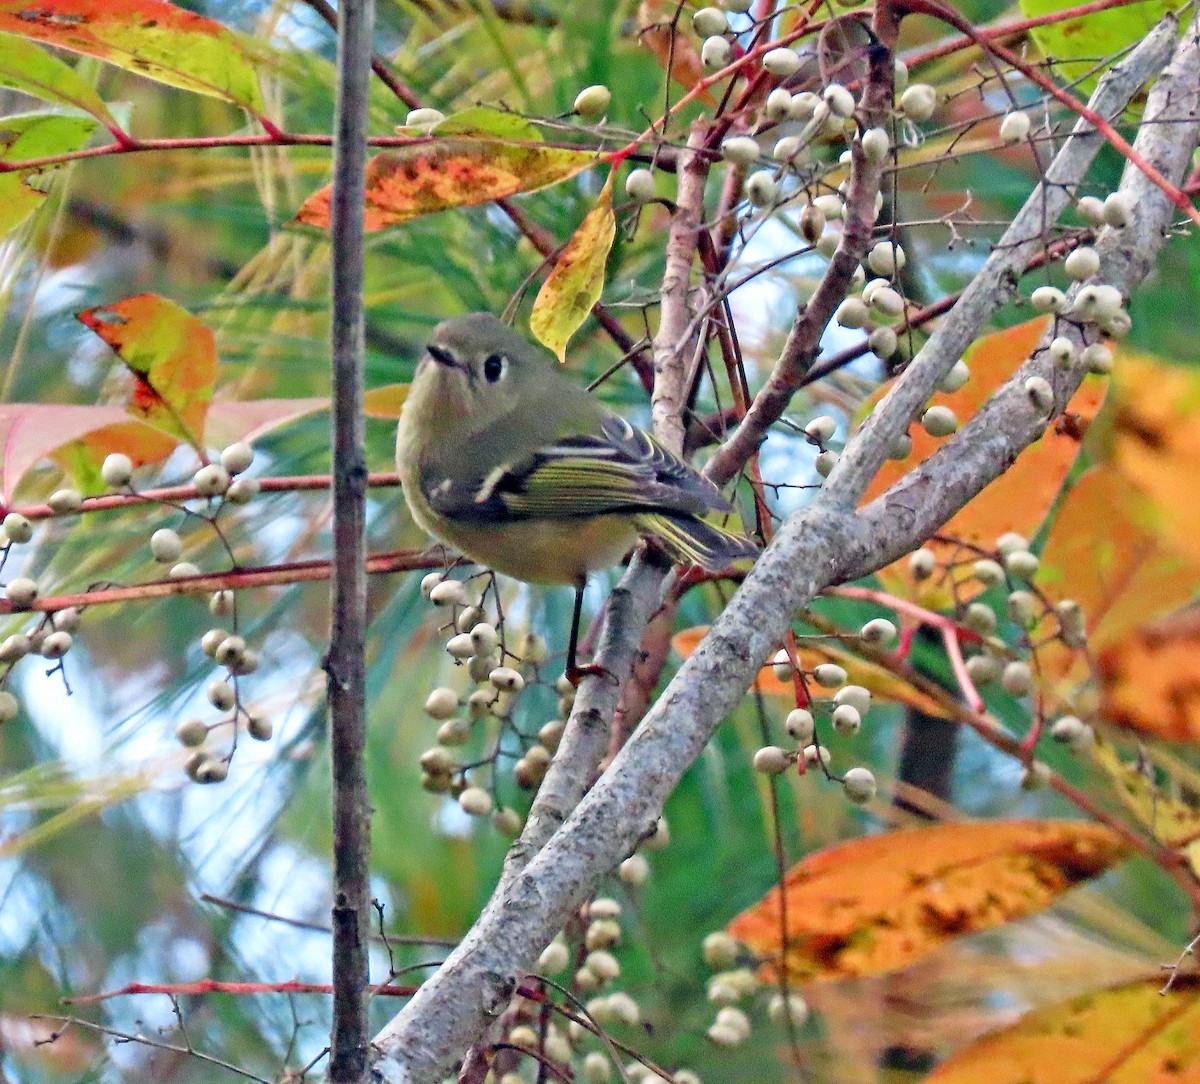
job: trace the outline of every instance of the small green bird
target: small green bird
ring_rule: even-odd
[[[552,358],[489,313],[473,313],[439,323],[417,368],[399,419],[396,459],[406,500],[416,522],[431,535],[458,548],[472,560],[523,581],[540,584],[575,584],[577,614],[587,573],[615,565],[641,535],[651,539],[675,562],[717,571],[757,553],[755,542],[703,521],[702,515],[732,508],[720,491],[647,433],[618,416],[556,368]]]

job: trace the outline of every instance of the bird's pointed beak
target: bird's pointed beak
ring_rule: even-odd
[[[456,358],[453,353],[443,347],[430,343],[426,348],[427,353],[430,358],[438,364],[445,367],[457,369],[465,369],[465,365]]]

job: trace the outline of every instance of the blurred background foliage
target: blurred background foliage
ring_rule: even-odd
[[[251,696],[277,723],[273,742],[241,750],[223,786],[185,786],[173,728],[200,704],[211,667],[198,642],[211,620],[201,601],[181,598],[89,611],[68,669],[72,695],[30,663],[18,670],[22,715],[0,728],[0,843],[46,829],[0,864],[0,1079],[25,1082],[218,1079],[219,1070],[184,1056],[73,1032],[56,1044],[32,1048],[28,1012],[58,1012],[61,998],[139,981],[328,979],[327,938],[202,900],[202,893],[321,925],[328,919],[330,826],[319,663],[327,624],[324,585],[254,591],[241,601],[247,637],[263,649]],[[221,397],[327,395],[327,244],[288,225],[301,200],[329,178],[325,149],[192,150],[108,156],[66,167],[42,210],[0,250],[5,401],[94,403],[114,394],[117,364],[72,315],[141,291],[159,292],[199,314],[218,335]],[[952,946],[903,976],[821,988],[810,1000],[819,1011],[802,1031],[806,1081],[914,1081],[947,1049],[1020,1011],[1174,956],[1185,931],[1178,896],[1156,868],[1134,860],[1043,916]],[[762,742],[760,709],[750,697],[689,773],[667,809],[673,845],[651,856],[653,875],[642,889],[612,888],[628,905],[625,986],[640,998],[648,1024],[621,1034],[662,1064],[694,1067],[707,1081],[780,1077],[780,1030],[764,1027],[734,1052],[708,1045],[701,938],[758,898],[777,876],[768,795],[747,756]],[[373,805],[375,890],[389,931],[454,939],[485,902],[505,851],[502,837],[419,786],[418,758],[436,731],[420,707],[430,687],[455,681],[415,575],[374,578],[371,588],[369,767]],[[634,2],[380,0],[378,45],[423,100],[448,112],[483,100],[541,117],[564,114],[580,86],[602,82],[612,89],[611,122],[636,132],[663,97],[662,69],[637,39]],[[541,261],[500,211],[487,207],[420,219],[369,238],[367,383],[407,381],[425,335],[441,317],[478,308],[500,312]],[[942,168],[932,186],[919,170],[900,175],[901,217],[936,224],[911,231],[915,296],[934,298],[967,282],[997,230],[984,228],[955,243],[935,221],[971,193],[980,222],[1004,223],[1027,194],[1034,175],[1026,157],[971,155]],[[307,5],[285,1],[189,4],[274,48],[261,73],[271,114],[287,131],[330,131],[333,34]],[[193,1044],[269,1080],[319,1054],[329,1029],[325,998],[269,996],[180,999]],[[49,527],[29,562],[58,592],[151,576],[147,538],[171,513],[147,508]],[[1200,329],[1200,248],[1173,243],[1132,305],[1135,345],[1163,357],[1193,362]],[[235,108],[83,60],[76,65],[143,137],[234,132],[245,122]],[[323,494],[274,494],[255,502],[230,530],[240,559],[259,564],[327,554],[330,508]],[[976,816],[1071,815],[1052,793],[1020,791],[1017,767],[968,734],[953,751],[955,810]],[[664,213],[623,211],[604,297],[638,338],[661,276]],[[820,779],[789,776],[781,794],[783,846],[790,861],[878,824]],[[733,295],[752,379],[769,363],[811,265],[792,260]],[[318,413],[261,440],[256,471],[272,475],[328,472],[328,416]],[[858,739],[839,745],[836,756],[893,778],[906,722],[901,708],[877,707]],[[536,221],[564,241],[588,210],[602,180],[593,173],[519,201]],[[569,613],[567,593],[507,585],[505,600],[513,619],[562,649]],[[86,1013],[120,1029],[179,1038],[167,997],[112,1000]],[[395,489],[371,494],[371,550],[421,544]],[[865,363],[792,404],[795,417],[855,401],[876,372]],[[590,323],[572,345],[570,365],[586,381],[617,360],[616,348]],[[621,371],[600,390],[628,414],[647,417],[647,403],[633,377]],[[404,121],[407,108],[376,82],[372,121],[379,134]],[[370,423],[370,467],[390,470],[392,425]],[[784,434],[773,437],[764,462],[807,463],[808,447]],[[523,698],[516,723],[531,732],[552,715],[553,697]],[[185,536],[191,560],[221,568],[216,541],[197,528]],[[684,601],[679,628],[710,620],[716,597],[696,591]],[[398,966],[439,960],[444,944],[396,948]],[[28,478],[21,496],[43,497],[58,481],[51,467]],[[1122,163],[1106,153],[1093,171],[1098,190],[1112,186]],[[989,1],[958,6],[978,23],[1009,10]],[[963,62],[940,62],[939,84],[970,81]],[[185,479],[193,466],[182,451],[163,468],[165,480]],[[746,267],[779,244],[767,233],[743,255]],[[915,48],[935,28],[910,20],[903,45]],[[822,612],[852,622],[850,603],[827,603]],[[1069,756],[1049,751],[1054,768],[1080,776]],[[941,653],[928,644],[919,659],[936,674]],[[381,998],[373,1011],[378,1025],[395,1009]],[[1018,707],[1002,698],[992,708],[1014,719]],[[787,706],[768,700],[760,707],[777,720]],[[587,598],[593,614],[604,594],[597,585]],[[11,94],[5,112],[30,105]]]

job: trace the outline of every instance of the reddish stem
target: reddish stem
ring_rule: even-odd
[[[192,996],[213,993],[244,995],[267,993],[310,994],[331,994],[331,984],[290,981],[276,983],[224,981],[205,979],[190,983],[164,984],[133,982],[119,989],[62,999],[64,1004],[91,1004],[118,997],[149,994],[162,994],[174,996]],[[416,993],[418,986],[384,984],[371,987],[374,994],[409,997]]]

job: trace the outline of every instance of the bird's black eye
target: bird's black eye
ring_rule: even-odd
[[[506,364],[506,360],[503,355],[497,354],[491,354],[485,360],[483,366],[483,374],[486,380],[490,383],[496,383],[502,377]]]

